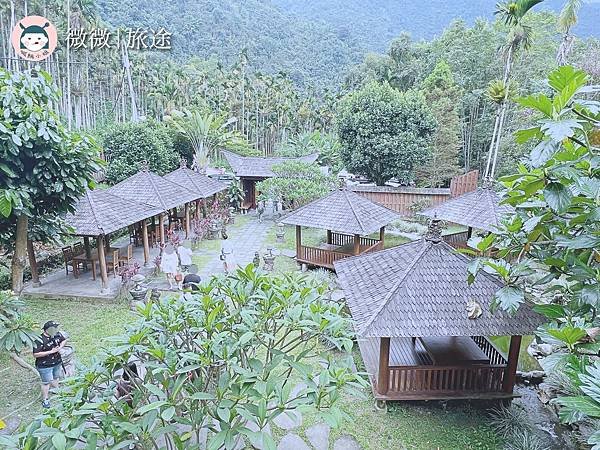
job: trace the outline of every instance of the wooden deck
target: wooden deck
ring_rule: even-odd
[[[432,358],[423,345],[420,339],[404,338],[391,338],[390,343],[390,351],[388,385],[382,389],[378,388],[379,370],[379,352],[380,340],[376,338],[360,338],[358,342],[360,350],[366,369],[370,376],[374,397],[378,400],[433,400],[474,398],[497,399],[516,397],[511,393],[504,391],[504,379],[506,372],[507,362],[503,355],[484,337],[479,336],[470,338],[478,350],[466,349],[475,356],[479,350],[487,359],[487,363],[447,365],[435,365]]]
[[[296,259],[298,263],[304,264],[315,267],[322,267],[334,270],[334,262],[351,256],[355,256],[354,251],[353,236],[340,233],[331,233],[331,243],[325,244],[319,247],[313,247],[301,245],[297,246],[297,252]],[[383,242],[376,239],[365,237],[360,237],[360,242],[358,254],[363,254],[383,249]]]

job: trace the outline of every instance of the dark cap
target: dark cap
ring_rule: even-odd
[[[51,327],[58,327],[59,325],[60,324],[54,321],[50,320],[51,321],[47,321],[43,326],[43,329],[44,331]]]

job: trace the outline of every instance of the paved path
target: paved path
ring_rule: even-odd
[[[234,254],[235,260],[238,265],[245,266],[253,261],[255,251],[260,251],[266,238],[267,232],[275,225],[272,221],[266,220],[261,223],[255,217],[251,217],[249,222],[240,228],[231,228],[228,232],[228,238],[231,242],[234,249]],[[215,250],[204,253],[210,255],[211,260],[200,269],[199,275],[204,279],[214,274],[223,272],[223,262],[219,259],[220,251],[220,247],[219,250]]]

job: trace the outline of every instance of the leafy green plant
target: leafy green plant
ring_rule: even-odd
[[[171,296],[138,307],[139,322],[128,329],[125,335],[110,339],[111,346],[91,369],[73,378],[61,392],[59,405],[12,437],[0,436],[0,444],[6,448],[70,448],[75,444],[91,448],[122,448],[132,445],[142,448],[191,448],[198,444],[201,434],[208,433],[207,449],[233,448],[245,438],[255,446],[274,450],[276,444],[265,429],[277,416],[299,410],[312,410],[331,425],[339,424],[346,416],[337,405],[342,390],[348,389],[356,395],[366,384],[362,376],[352,373],[349,361],[324,351],[317,341],[325,337],[338,348],[349,352],[352,348],[351,323],[341,313],[342,306],[325,298],[325,286],[298,274],[282,276],[269,275],[249,265],[229,276],[214,277],[197,292],[186,296]],[[137,361],[139,376],[131,377],[131,392],[127,398],[114,398],[115,373],[132,361]]]
[[[30,319],[22,315],[21,311],[25,304],[9,291],[0,291],[0,351],[5,351],[11,353],[19,353],[25,348],[32,348],[38,336],[33,329],[33,324]]]
[[[239,210],[244,200],[244,193],[242,189],[241,184],[239,179],[235,179],[229,186],[228,191],[228,198],[229,204],[237,210]]]
[[[520,104],[535,111],[538,117],[536,126],[517,132],[519,142],[534,140],[536,144],[528,159],[519,166],[518,173],[499,179],[507,190],[504,202],[516,207],[516,213],[506,219],[498,232],[490,235],[478,244],[478,250],[498,249],[497,258],[476,260],[471,267],[470,278],[484,265],[503,278],[507,285],[496,294],[495,305],[507,310],[515,310],[525,301],[538,303],[537,310],[550,321],[536,333],[545,341],[559,349],[540,362],[546,371],[563,370],[578,389],[580,395],[560,397],[557,402],[562,408],[560,414],[563,421],[576,422],[586,417],[600,417],[600,388],[593,380],[600,375],[597,363],[593,363],[600,351],[598,308],[600,304],[600,215],[599,201],[600,183],[600,166],[598,162],[598,149],[589,138],[600,125],[600,102],[586,98],[586,94],[600,91],[600,86],[587,86],[588,78],[584,72],[565,65],[553,71],[547,79],[553,95],[538,94],[519,99]]]
[[[108,163],[106,178],[109,183],[115,184],[138,172],[143,162],[147,162],[151,171],[163,175],[177,167],[178,161],[178,154],[174,151],[172,139],[164,125],[151,120],[138,123],[125,123],[115,124],[108,128],[102,135],[102,142],[106,159]]]
[[[325,195],[335,188],[337,184],[335,177],[329,175],[325,175],[317,165],[298,161],[288,161],[273,166],[273,171],[276,176],[260,182],[256,186],[257,190],[261,192],[261,199],[265,200],[270,199],[274,201],[282,201],[285,208],[295,208],[301,206]]]

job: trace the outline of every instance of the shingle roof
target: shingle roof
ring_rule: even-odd
[[[329,230],[351,234],[367,235],[372,233],[400,217],[397,213],[347,189],[339,189],[322,198],[314,201],[292,212],[283,218],[282,222],[286,224],[304,226]]]
[[[514,211],[510,205],[500,205],[501,198],[496,192],[489,188],[479,188],[475,190],[444,202],[439,205],[427,209],[419,213],[432,218],[437,217],[438,219],[490,232],[495,231],[504,216]]]
[[[222,151],[223,154],[227,160],[236,176],[241,177],[248,177],[267,178],[276,176],[271,169],[274,165],[289,161],[300,161],[310,163],[316,162],[319,154],[313,154],[300,157],[251,157],[241,156],[232,152],[226,151]]]
[[[75,211],[66,215],[65,219],[67,224],[74,228],[74,234],[88,236],[96,236],[113,232],[126,227],[139,221],[161,213],[161,209],[154,206],[119,197],[106,190],[97,189],[92,191],[88,190],[78,201],[75,207]]]
[[[423,239],[374,253],[347,258],[334,263],[340,285],[343,289],[359,335],[366,337],[472,336],[521,335],[531,334],[545,320],[523,304],[515,315],[499,310],[492,314],[490,307],[493,296],[503,285],[496,277],[484,272],[480,273],[473,284],[467,284],[467,265],[471,259],[458,253],[445,242],[434,242]],[[476,301],[484,311],[477,319],[468,319],[467,306],[468,301]]]
[[[212,179],[205,175],[199,173],[186,167],[182,167],[165,175],[164,178],[188,189],[193,191],[201,198],[207,198],[214,194],[227,189],[227,185],[219,181]]]
[[[197,193],[147,170],[142,170],[114,186],[109,189],[111,193],[120,197],[144,203],[161,208],[164,211],[182,205],[187,202],[195,200],[201,197]]]

